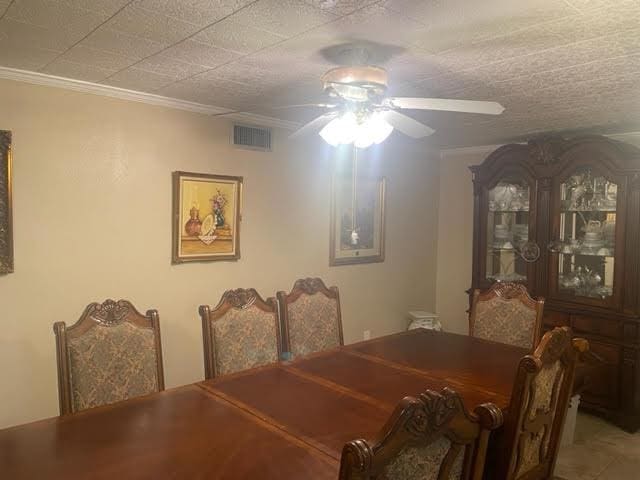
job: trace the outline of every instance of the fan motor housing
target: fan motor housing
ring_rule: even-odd
[[[351,101],[361,102],[371,100],[371,96],[382,96],[386,91],[388,83],[388,76],[386,70],[380,67],[372,66],[351,66],[347,67],[340,67],[330,70],[323,75],[321,79],[323,85],[324,91],[334,96],[339,96]]]

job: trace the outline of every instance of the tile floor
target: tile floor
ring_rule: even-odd
[[[574,444],[561,448],[556,466],[555,475],[558,480],[640,480],[640,432],[633,434],[629,434],[610,423],[595,416],[579,413],[577,420]]]

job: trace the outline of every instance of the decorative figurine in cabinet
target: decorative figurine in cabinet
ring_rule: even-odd
[[[640,150],[630,145],[599,136],[586,136],[573,139],[546,137],[532,140],[527,144],[512,144],[499,147],[480,165],[472,167],[474,190],[474,224],[472,289],[486,289],[495,281],[512,281],[524,283],[532,295],[546,297],[544,324],[545,330],[560,325],[569,325],[575,334],[588,339],[593,353],[603,361],[605,367],[591,377],[582,396],[581,408],[603,415],[629,430],[638,430],[640,424]]]

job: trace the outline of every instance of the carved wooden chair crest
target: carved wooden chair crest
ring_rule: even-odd
[[[569,400],[571,395],[576,362],[579,353],[589,348],[585,339],[572,339],[570,328],[562,327],[546,333],[533,354],[525,356],[520,362],[501,441],[500,456],[498,460],[498,474],[495,478],[514,480],[519,479],[546,479],[552,477]]]
[[[277,304],[275,298],[262,299],[255,289],[236,289],[226,291],[217,306],[212,310],[206,305],[199,306],[199,312],[202,320],[205,369],[205,378],[210,378],[271,363],[277,362],[280,356],[280,337],[278,321]]]
[[[87,306],[81,317],[74,325],[67,327],[65,322],[55,322],[54,329],[56,340],[60,412],[64,415],[85,409],[163,390],[164,384],[159,318],[156,310],[148,310],[144,316],[137,311],[131,303],[125,300],[116,301],[109,299],[101,303],[93,303]]]
[[[284,344],[284,350],[291,353],[293,357],[301,356],[337,347],[344,344],[341,316],[339,293],[336,286],[328,288],[320,278],[306,278],[297,280],[289,294],[281,291],[277,293],[280,313]]]
[[[487,444],[490,431],[502,426],[502,413],[499,408],[490,403],[478,406],[472,415],[467,412],[460,397],[452,390],[444,388],[441,393],[428,391],[416,397],[404,397],[374,441],[356,440],[348,443],[343,447],[339,480],[481,480],[483,473]]]
[[[534,299],[529,295],[525,286],[517,283],[496,282],[485,292],[474,290],[469,320],[469,328],[471,336],[531,349],[535,348],[540,336],[544,304],[544,298]]]

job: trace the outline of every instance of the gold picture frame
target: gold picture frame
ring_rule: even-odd
[[[243,178],[238,176],[217,175],[177,171],[172,173],[173,186],[172,263],[219,261],[231,261],[240,259],[240,234],[242,187]]]
[[[12,218],[12,153],[11,146],[12,136],[10,131],[4,131],[0,130],[0,275],[14,273],[13,233]]]
[[[383,262],[385,257],[385,199],[386,181],[384,177],[359,176],[354,177],[334,174],[332,178],[331,193],[330,254],[330,266]],[[354,208],[357,213],[354,220],[353,212]]]

